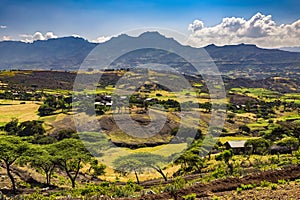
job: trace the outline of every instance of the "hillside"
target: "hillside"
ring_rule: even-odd
[[[26,43],[15,41],[4,41],[0,42],[0,69],[42,69],[65,70],[77,70],[84,59],[97,44],[89,42],[81,38],[68,37],[52,39],[44,41],[36,41],[32,43]],[[222,71],[226,71],[238,68],[257,67],[261,68],[270,67],[274,67],[278,69],[289,66],[300,66],[300,52],[291,52],[275,49],[261,49],[254,45],[239,44],[241,45],[231,45],[219,47],[214,45],[209,45],[204,48]],[[141,59],[145,64],[146,62],[168,64],[172,67],[184,72],[189,71],[189,68],[186,68],[186,62],[181,58],[174,54],[157,50],[144,49],[134,53],[129,57],[125,59],[126,63],[125,67],[130,67],[134,63],[140,63]],[[117,49],[120,43],[129,45],[137,41],[146,43],[155,41],[160,44],[167,44],[175,47],[181,45],[173,39],[167,38],[155,32],[142,33],[139,37],[132,37],[125,35],[121,35],[110,40],[104,43],[98,44],[100,48],[108,48],[111,50]],[[140,58],[147,55],[146,59]],[[138,61],[132,60],[138,57]],[[191,47],[183,47],[186,48],[193,48]]]
[[[17,41],[4,41],[0,42],[0,69],[45,69],[68,70],[72,70],[77,69],[86,56],[97,44],[89,43],[88,41],[81,38],[69,37],[55,39],[51,39],[44,41],[36,41],[32,43],[25,43]]]

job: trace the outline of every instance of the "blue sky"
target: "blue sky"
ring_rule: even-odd
[[[76,34],[91,40],[101,36],[111,36],[127,30],[143,27],[159,27],[173,29],[185,34],[189,34],[188,27],[194,20],[198,19],[204,22],[205,26],[214,26],[221,22],[224,17],[239,17],[249,19],[258,12],[268,15],[272,15],[272,19],[278,24],[289,24],[296,21],[300,18],[300,1],[296,0],[285,0],[281,1],[277,0],[229,0],[225,1],[217,0],[210,0],[206,1],[200,0],[155,0],[151,1],[135,0],[109,0],[105,1],[97,0],[54,0],[50,1],[36,0],[20,0],[16,1],[12,0],[0,0],[0,24],[2,27],[0,30],[0,39],[4,36],[16,39],[25,34],[32,34],[38,31],[44,33],[51,31],[56,35],[61,36]]]

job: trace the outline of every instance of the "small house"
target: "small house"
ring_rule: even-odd
[[[228,141],[223,145],[225,146],[227,150],[232,149],[233,153],[235,154],[239,154],[244,153],[249,150],[251,149],[246,149],[245,146],[246,140],[240,140],[238,141]]]
[[[272,145],[269,150],[272,155],[280,153],[278,154],[291,154],[292,152],[292,148],[287,146]]]
[[[146,102],[150,102],[157,103],[158,101],[158,99],[156,98],[147,98],[143,101]]]

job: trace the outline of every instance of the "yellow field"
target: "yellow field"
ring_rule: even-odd
[[[10,121],[11,121],[12,118],[18,118],[20,122],[21,122],[29,120],[36,120],[40,117],[37,115],[37,111],[40,105],[39,102],[36,102],[26,101],[26,104],[21,104],[19,103],[23,101],[11,100],[0,100],[0,121],[0,126],[4,125],[5,124]],[[10,105],[6,105],[7,104],[12,104]],[[1,105],[1,104],[5,104],[3,105]]]
[[[182,143],[178,144],[171,144],[163,145],[155,147],[149,147],[141,148],[134,150],[123,148],[111,148],[98,160],[100,161],[106,165],[107,165],[106,174],[105,176],[101,176],[100,178],[111,181],[115,180],[116,176],[120,176],[119,174],[115,173],[113,169],[112,168],[112,164],[115,159],[121,156],[125,156],[134,153],[146,152],[161,155],[167,157],[174,153],[178,153],[182,151],[187,147],[187,143]],[[161,177],[157,172],[151,169],[149,169],[139,176],[140,180],[148,180]],[[167,175],[172,175],[173,173],[177,171],[180,166],[170,166],[165,170],[164,171],[169,174]],[[125,177],[119,177],[121,181],[126,181],[129,179],[135,181],[135,177],[133,173]]]
[[[255,139],[260,137],[256,137],[240,136],[227,136],[225,137],[219,137],[220,142],[224,144],[225,143],[228,141],[233,141],[244,140]]]

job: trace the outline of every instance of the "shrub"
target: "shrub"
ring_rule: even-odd
[[[178,177],[174,180],[173,184],[177,190],[184,188],[186,184],[186,182],[182,177]]]
[[[246,184],[248,185],[241,184],[241,188],[244,190],[253,189],[255,187],[257,186],[254,184]]]
[[[72,138],[79,139],[79,137],[76,133],[76,131],[69,129],[65,129],[67,130],[60,130],[55,136],[55,138],[59,141],[63,140],[64,139]]]
[[[115,197],[129,197],[133,195],[134,194],[134,190],[132,188],[127,186],[128,187],[124,186],[115,186],[113,190],[113,192],[112,196]]]
[[[133,196],[135,192],[138,192],[142,190],[144,188],[141,186],[136,184],[131,180],[130,180],[123,186],[119,186],[113,185],[110,187],[112,191],[112,197],[129,197]]]
[[[180,189],[184,188],[186,184],[185,180],[181,177],[177,177],[174,181],[173,184],[167,184],[167,185],[164,190],[164,192],[169,192],[175,200],[176,198],[177,200],[177,191]]]
[[[17,118],[14,118],[4,126],[4,131],[5,131],[10,135],[16,135],[19,131],[18,123],[19,123]]]
[[[245,184],[247,185],[241,184],[241,186],[236,189],[237,191],[237,193],[239,193],[244,190],[247,190],[252,189],[256,187],[256,184]]]
[[[56,110],[56,108],[52,107],[47,104],[43,104],[39,107],[38,111],[40,116],[45,116],[53,114]]]
[[[38,199],[43,200],[50,199],[46,197],[42,194],[41,193],[40,191],[36,191],[36,192],[27,196],[25,196],[22,198],[20,199],[29,200],[33,200]]]
[[[110,188],[100,185],[88,184],[83,188],[77,190],[80,190],[80,195],[84,195],[82,196],[88,195],[92,195],[97,194],[104,195],[108,194],[108,189]]]
[[[226,170],[224,168],[220,167],[219,167],[214,171],[213,171],[211,175],[213,176],[211,177],[218,178],[224,178],[226,175]]]
[[[186,200],[195,200],[197,195],[194,193],[190,194],[187,195],[182,197]]]
[[[110,185],[110,183],[105,181],[106,182],[101,182],[100,185],[102,187],[109,187]]]
[[[277,188],[277,184],[273,183],[270,185],[270,186],[272,190],[276,190]]]
[[[282,179],[283,180],[278,180],[278,184],[282,184],[283,185],[287,183],[287,181],[286,181]]]
[[[275,156],[273,156],[268,159],[271,164],[278,164],[279,163],[279,159]]]
[[[265,180],[261,181],[261,182],[260,186],[263,187],[268,187],[270,184],[271,183]]]
[[[242,192],[243,189],[239,187],[236,188],[238,194]]]
[[[235,121],[231,119],[228,119],[227,122],[233,124],[235,123]]]

